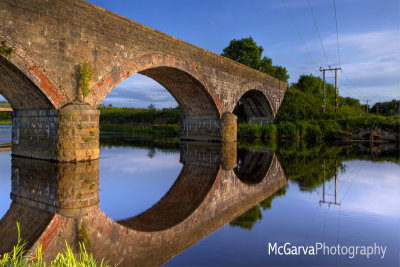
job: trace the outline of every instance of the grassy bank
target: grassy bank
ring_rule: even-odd
[[[12,113],[10,112],[0,112],[0,124],[11,124],[12,122]]]
[[[0,124],[12,124],[12,119],[2,119],[1,121],[0,119]]]
[[[100,124],[100,130],[104,132],[123,132],[130,133],[132,137],[143,138],[155,138],[159,137],[172,138],[179,138],[179,128],[180,128],[178,124],[166,124],[146,126],[123,125],[111,124]]]
[[[269,140],[304,140],[310,142],[329,142],[343,139],[362,130],[366,132],[362,138],[368,140],[371,129],[375,122],[381,128],[390,132],[394,132],[398,133],[400,128],[400,116],[396,115],[391,117],[377,116],[370,116],[356,117],[349,119],[334,120],[332,119],[312,121],[302,121],[292,122],[288,121],[277,124],[265,125],[250,125],[246,123],[242,123],[238,124],[238,138],[258,139]],[[148,126],[132,125],[108,124],[100,124],[100,130],[106,132],[123,132],[130,133],[133,137],[142,138],[156,138],[160,137],[173,138],[179,138],[179,132],[180,128],[178,124],[157,124]]]
[[[285,97],[276,117],[276,124],[270,125],[247,125],[243,107],[238,106],[234,109],[238,116],[238,138],[242,138],[270,140],[304,140],[310,142],[328,142],[346,139],[358,134],[358,139],[368,140],[371,133],[371,129],[375,126],[390,133],[400,134],[400,115],[383,116],[366,112],[366,106],[361,105],[357,99],[339,97],[339,111],[335,114],[334,99],[334,87],[328,85],[329,92],[326,107],[326,113],[322,112],[319,95],[322,94],[322,81],[318,78],[311,76],[303,76],[298,83],[287,90]],[[183,113],[179,108],[158,110],[154,109],[110,108],[102,107],[100,118],[101,131],[114,132],[128,132],[137,137],[162,137],[179,138],[179,121]]]
[[[103,124],[131,125],[142,126],[149,126],[155,124],[178,124],[182,113],[179,108],[158,110],[156,109],[147,109],[125,108],[108,108],[104,107],[99,109],[101,113],[100,116],[100,123]]]
[[[238,137],[247,138],[251,138],[291,140],[305,140],[310,142],[333,141],[343,139],[357,133],[361,130],[365,132],[362,138],[368,140],[373,125],[389,132],[399,133],[400,129],[400,116],[396,115],[388,117],[369,115],[365,115],[361,116],[356,116],[351,118],[341,119],[312,120],[308,121],[297,121],[295,122],[287,121],[272,125],[249,125],[244,123],[238,124]]]

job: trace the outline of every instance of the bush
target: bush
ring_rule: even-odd
[[[299,139],[299,133],[294,123],[290,122],[283,122],[285,123],[281,123],[278,127],[278,132],[280,137],[282,138],[295,139]]]
[[[261,138],[263,134],[263,130],[261,125],[253,124],[248,124],[242,123],[238,125],[238,129],[237,130],[238,136],[242,137],[251,138]]]
[[[296,122],[296,127],[298,131],[300,139],[305,139],[307,131],[308,123],[304,121],[298,121],[300,122]]]
[[[307,141],[314,142],[318,142],[322,141],[322,132],[319,126],[320,125],[314,124],[308,124],[306,130],[306,134],[305,138]]]
[[[344,133],[344,132],[341,128],[338,122],[333,120],[322,120],[318,122],[321,129],[323,137],[326,140],[331,140],[337,138],[339,134],[340,135]]]
[[[263,136],[265,139],[276,140],[277,134],[277,128],[275,124],[271,124],[269,125],[264,125],[263,127],[264,131],[263,132]]]

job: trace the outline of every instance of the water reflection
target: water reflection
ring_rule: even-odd
[[[238,161],[237,166],[234,170],[239,179],[243,182],[256,184],[260,182],[266,175],[269,169],[272,160],[274,155],[274,152],[270,150],[265,150],[245,149],[241,148],[238,152]]]
[[[99,163],[97,159],[89,162],[69,163],[55,163],[48,161],[20,158],[18,157],[12,157],[12,181],[11,198],[13,202],[45,211],[53,213],[57,213],[69,217],[76,217],[81,216],[99,207],[99,196],[98,192],[99,184]]]
[[[9,210],[0,222],[0,253],[7,252],[16,242],[16,221],[21,222],[22,236],[34,250],[42,243],[45,260],[49,260],[65,247],[65,239],[73,248],[78,249],[78,241],[85,241],[96,258],[100,259],[104,257],[122,265],[160,265],[264,200],[285,186],[287,182],[283,171],[274,153],[270,151],[257,152],[248,150],[249,155],[242,151],[237,155],[247,163],[250,158],[252,164],[245,163],[233,170],[236,165],[236,146],[223,147],[219,144],[205,144],[188,142],[180,144],[180,160],[183,165],[181,172],[168,192],[151,208],[136,216],[115,222],[99,209],[99,161],[79,163],[52,163],[47,161],[12,158],[12,182],[11,195],[12,203]],[[126,203],[133,206],[136,203]],[[261,171],[257,169],[262,166]]]

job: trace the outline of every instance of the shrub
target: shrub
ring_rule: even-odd
[[[238,136],[242,137],[253,138],[258,138],[262,137],[263,133],[263,130],[261,125],[240,123],[238,126],[238,130],[237,128],[238,134]]]
[[[267,139],[275,140],[277,136],[277,128],[275,124],[271,124],[269,125],[264,125],[263,128],[264,129],[263,134],[264,138]]]
[[[95,69],[91,66],[89,64],[86,60],[85,62],[81,63],[80,70],[80,80],[79,84],[80,88],[83,98],[86,98],[90,92],[90,82],[91,82],[94,70]]]
[[[339,135],[344,133],[339,124],[339,123],[333,120],[322,120],[318,122],[321,129],[323,136],[323,137],[325,140],[329,140],[333,139]]]
[[[281,123],[278,127],[278,132],[280,137],[282,138],[295,139],[299,139],[299,135],[298,130],[295,125],[294,123],[290,122],[283,122],[285,123]]]
[[[322,141],[322,132],[319,126],[320,125],[314,124],[308,124],[306,130],[306,134],[305,138],[307,141],[314,142],[318,142]]]
[[[304,121],[298,121],[300,122],[296,122],[296,127],[298,131],[300,139],[305,139],[307,131],[308,123]]]

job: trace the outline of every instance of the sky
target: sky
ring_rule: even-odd
[[[319,67],[342,67],[338,74],[339,95],[348,96],[372,103],[379,101],[385,101],[395,98],[400,100],[400,31],[399,0],[336,0],[338,36],[336,30],[334,0],[280,0],[254,0],[250,1],[234,0],[204,0],[200,1],[176,0],[149,0],[145,1],[109,0],[90,0],[90,2],[148,26],[218,54],[229,44],[230,40],[252,36],[256,43],[264,48],[263,56],[272,58],[273,64],[286,67],[290,76],[289,83],[295,83],[301,74],[321,75]],[[109,94],[103,103],[117,106],[146,107],[153,103],[157,108],[176,106],[176,102],[166,89],[147,77],[136,74],[123,82]],[[327,72],[327,82],[334,83],[334,72]],[[313,12],[318,30],[315,25],[309,3]],[[339,40],[339,54],[337,40]]]

